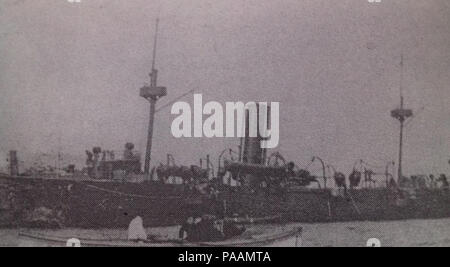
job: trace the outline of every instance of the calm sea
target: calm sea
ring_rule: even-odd
[[[450,246],[450,219],[441,219],[439,220],[415,220],[401,221],[379,222],[357,222],[343,223],[321,224],[300,224],[304,229],[303,242],[303,246],[308,247],[362,247],[366,246],[368,240],[375,238],[379,240],[382,246],[392,247],[391,246],[445,247]],[[126,230],[91,230],[69,229],[67,230],[54,230],[46,231],[49,235],[58,236],[86,236],[102,238],[126,238]],[[33,245],[18,238],[18,234],[19,230],[13,229],[0,229],[0,246],[26,246]],[[252,231],[261,232],[269,232],[282,226],[266,225],[260,225],[258,226],[252,226]],[[160,233],[166,232],[169,235],[175,235],[176,229],[172,228],[161,228],[159,229],[149,229],[149,232]],[[295,239],[273,244],[278,247],[286,247],[295,245]]]

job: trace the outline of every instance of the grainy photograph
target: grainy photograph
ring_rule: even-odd
[[[194,253],[188,247],[450,247],[450,2],[445,0],[36,0],[0,0],[0,247],[186,247],[185,253],[177,255],[177,262],[273,262],[271,251],[235,253],[225,250],[219,254]]]

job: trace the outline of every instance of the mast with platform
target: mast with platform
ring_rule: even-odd
[[[166,87],[157,86],[157,78],[158,72],[155,66],[156,59],[156,55],[157,41],[158,33],[159,19],[157,19],[156,24],[154,43],[153,51],[152,70],[150,74],[151,81],[149,86],[145,86],[140,89],[140,96],[144,98],[150,102],[150,106],[149,121],[147,142],[146,151],[144,170],[144,174],[149,174],[150,170],[151,155],[153,134],[154,120],[155,115],[156,111],[156,102],[162,97],[167,96],[167,91]]]
[[[403,69],[404,63],[403,56],[402,54],[401,61],[401,71],[400,94],[400,108],[391,111],[391,116],[396,119],[399,120],[400,124],[400,134],[399,147],[398,170],[398,179],[401,179],[403,176],[403,171],[402,167],[403,159],[403,149],[404,131],[405,123],[407,119],[413,116],[413,112],[411,109],[407,109],[404,107],[403,84]]]

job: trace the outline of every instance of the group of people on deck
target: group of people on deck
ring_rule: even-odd
[[[213,216],[209,215],[205,215],[200,217],[188,217],[184,224],[181,227],[179,233],[179,239],[191,242],[215,242],[229,239],[233,237],[239,236],[246,231],[246,227],[237,225],[235,223],[221,219],[217,219]],[[148,237],[145,229],[143,225],[143,219],[139,216],[134,219],[131,222],[128,229],[128,240],[137,241],[147,241]]]
[[[246,229],[244,226],[240,226],[222,219],[217,219],[213,216],[205,215],[201,217],[189,217],[186,221],[181,227],[179,233],[179,238],[191,242],[209,242],[220,241],[228,239],[240,235],[246,231]]]

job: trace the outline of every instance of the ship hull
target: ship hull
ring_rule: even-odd
[[[382,188],[374,189],[334,190],[312,189],[297,189],[268,194],[267,192],[256,193],[230,192],[226,198],[228,213],[243,212],[252,216],[264,216],[277,213],[284,214],[284,218],[289,221],[309,223],[324,222],[367,221],[445,218],[450,216],[450,191],[446,189],[418,189],[414,191]]]
[[[212,206],[200,194],[191,190],[187,190],[181,185],[167,185],[155,182],[141,183],[83,180],[23,178],[11,177],[0,177],[0,226],[7,227],[76,227],[85,228],[126,227],[135,216],[142,216],[147,226],[164,226],[178,224],[182,222],[188,214],[193,213],[198,214],[211,213],[211,210],[204,210]]]
[[[302,222],[306,223],[352,221],[369,220],[373,221],[382,220],[422,219],[450,217],[450,194],[448,190],[424,189],[409,191],[383,188],[375,189],[334,190],[294,188],[273,191],[265,190],[256,192],[237,188],[222,188],[221,193],[213,197],[201,194],[182,185],[164,184],[156,182],[145,182],[141,183],[64,179],[23,178],[4,176],[0,176],[0,227],[69,227],[92,228],[109,228],[126,227],[135,216],[143,217],[145,224],[150,227],[176,225],[182,223],[188,215],[215,214],[219,216],[261,218],[281,215],[284,222]]]

